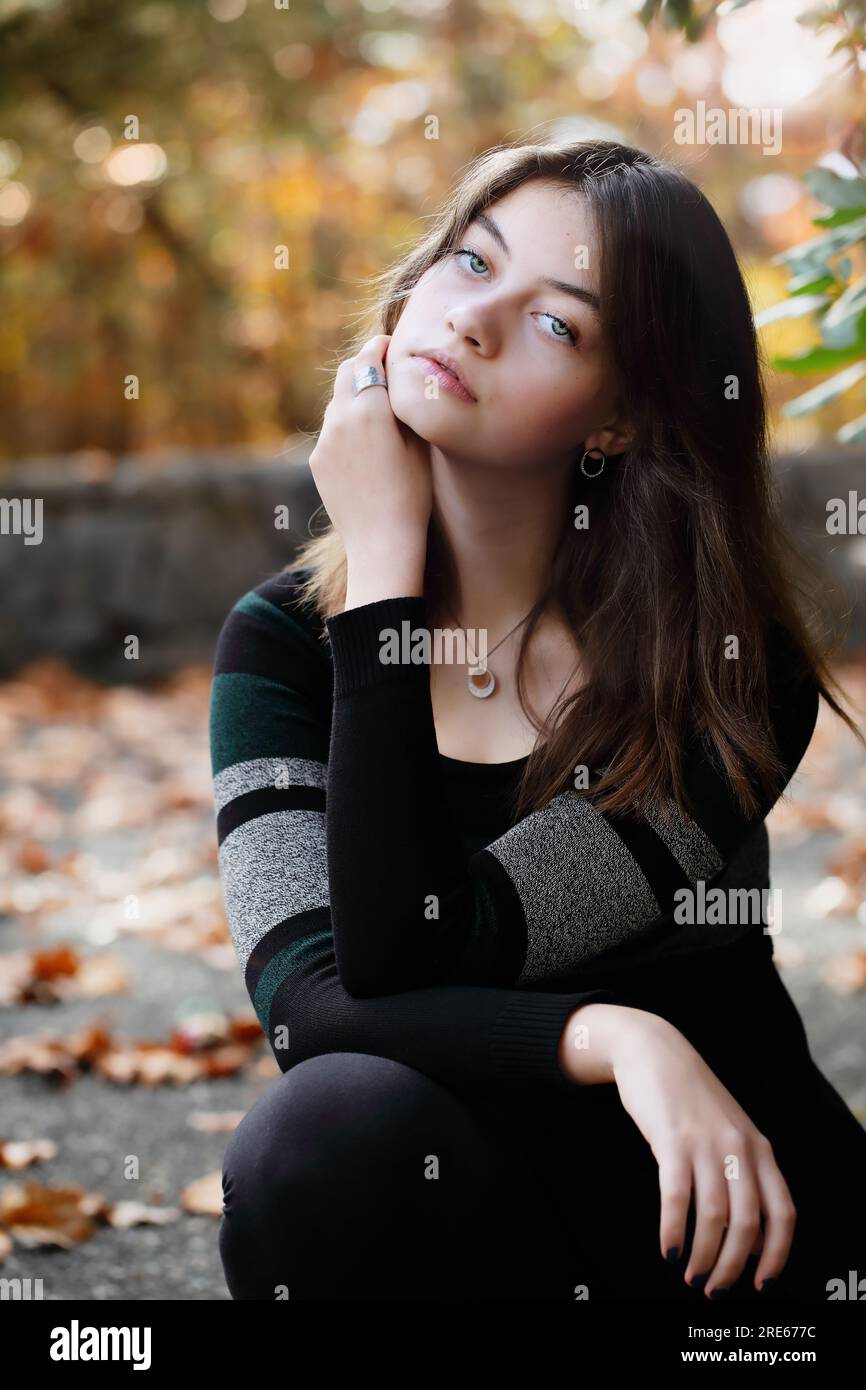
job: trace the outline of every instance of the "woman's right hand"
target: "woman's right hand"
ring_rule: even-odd
[[[334,528],[339,532],[351,568],[354,562],[363,569],[370,558],[374,569],[395,564],[411,571],[423,567],[432,502],[432,479],[429,445],[394,416],[386,386],[373,386],[353,395],[354,372],[371,367],[387,380],[387,354],[391,335],[380,334],[370,339],[358,353],[341,361],[336,374],[332,398],[326,409],[319,437],[309,457],[312,476]]]
[[[624,1107],[648,1143],[658,1163],[661,1200],[660,1244],[663,1256],[672,1246],[682,1253],[691,1195],[694,1190],[695,1224],[691,1253],[684,1276],[687,1283],[706,1274],[705,1295],[710,1297],[716,1289],[729,1289],[742,1272],[749,1254],[761,1252],[753,1282],[759,1291],[764,1280],[778,1277],[788,1259],[796,1222],[796,1209],[769,1142],[683,1034],[663,1018],[643,1010],[592,1003],[575,1012],[568,1026],[586,1024],[600,1043]],[[602,1080],[595,1043],[596,1063],[584,1063],[586,1080]]]

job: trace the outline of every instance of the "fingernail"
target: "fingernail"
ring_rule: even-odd
[[[665,1257],[668,1263],[675,1263],[679,1257],[679,1247],[674,1246],[668,1249]]]
[[[727,1294],[730,1290],[726,1287],[716,1287],[709,1295],[710,1299],[715,1299],[720,1298]]]
[[[775,1277],[768,1277],[762,1281],[760,1288],[760,1293],[764,1293],[768,1288],[770,1286],[775,1283]]]
[[[700,1291],[704,1288],[710,1274],[706,1273],[696,1276],[691,1282],[690,1287]]]

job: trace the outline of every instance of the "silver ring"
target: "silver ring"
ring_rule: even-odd
[[[382,386],[387,387],[386,377],[374,366],[369,366],[363,369],[356,370],[353,374],[353,395],[357,396],[364,390],[372,386]]]

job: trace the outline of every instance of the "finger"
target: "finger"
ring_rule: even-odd
[[[371,365],[384,366],[391,335],[380,334],[374,336],[364,343],[355,355],[347,358],[341,366],[346,366],[352,371]]]
[[[761,1229],[761,1197],[755,1174],[754,1160],[744,1146],[744,1152],[738,1176],[726,1178],[729,1204],[727,1227],[717,1259],[705,1288],[706,1297],[712,1297],[715,1290],[729,1290],[740,1276]]]
[[[714,1154],[707,1153],[698,1157],[695,1166],[695,1230],[689,1262],[684,1276],[687,1283],[692,1284],[698,1279],[700,1289],[709,1278],[716,1262],[729,1214],[729,1199],[721,1162]]]
[[[360,352],[373,351],[380,353],[384,353],[385,348],[392,335],[388,334],[377,334],[368,339],[366,343],[361,346]]]
[[[375,367],[380,375],[386,376],[385,361],[387,346],[390,340],[390,335],[376,335],[365,343],[356,355],[344,359],[340,364],[335,374],[333,400],[354,398],[354,378],[356,373],[368,367]],[[375,390],[374,395],[380,394]]]
[[[660,1238],[662,1255],[667,1259],[669,1252],[675,1250],[676,1254],[671,1257],[672,1264],[684,1252],[686,1226],[692,1188],[692,1171],[690,1162],[680,1153],[662,1157],[659,1162],[659,1182],[661,1203]]]
[[[796,1209],[788,1187],[776,1163],[771,1147],[768,1142],[765,1156],[757,1163],[756,1174],[765,1218],[763,1248],[754,1276],[754,1284],[759,1290],[764,1279],[778,1277],[787,1261],[793,1240],[797,1217]]]

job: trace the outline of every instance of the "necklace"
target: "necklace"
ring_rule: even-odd
[[[473,654],[473,664],[468,668],[467,679],[467,687],[470,694],[477,698],[488,698],[496,690],[497,683],[493,673],[485,666],[481,668]],[[514,633],[528,618],[529,613],[513,627],[496,645],[488,655],[492,655],[504,641]],[[458,622],[457,628],[463,630]],[[450,613],[450,609],[445,610]]]

